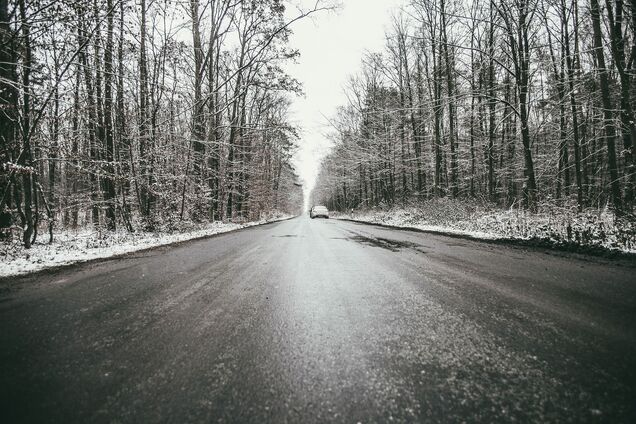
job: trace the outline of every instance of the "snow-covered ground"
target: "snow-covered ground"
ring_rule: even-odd
[[[591,210],[580,213],[566,208],[544,208],[535,214],[518,208],[506,210],[492,208],[450,200],[442,199],[405,207],[379,208],[355,211],[351,214],[335,214],[334,218],[342,218],[385,225],[458,235],[479,239],[510,239],[542,241],[554,245],[589,248],[599,248],[628,253],[636,253],[636,225],[633,221],[615,218],[612,212],[605,210]]]
[[[37,243],[27,250],[17,241],[10,243],[0,243],[0,277],[12,276],[40,271],[44,269],[115,256],[164,245],[218,234],[275,221],[291,218],[291,215],[283,215],[273,219],[243,223],[224,223],[220,222],[210,223],[188,231],[173,233],[130,233],[123,231],[101,233],[89,230],[67,231],[56,233],[52,244],[48,244],[48,234],[41,235]]]

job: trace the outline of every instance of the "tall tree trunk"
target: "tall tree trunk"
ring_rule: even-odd
[[[440,197],[444,195],[444,191],[442,187],[442,133],[441,128],[442,122],[443,108],[441,98],[441,80],[440,61],[436,57],[437,51],[437,44],[433,36],[431,40],[432,46],[431,46],[433,61],[433,98],[434,120],[434,151],[435,175],[434,179],[436,194]],[[440,58],[441,60],[441,46],[440,48]]]
[[[514,73],[518,94],[518,106],[521,131],[521,138],[524,156],[524,173],[525,177],[524,190],[524,199],[527,207],[534,210],[536,206],[536,183],[534,165],[532,154],[529,121],[529,112],[530,108],[529,95],[530,61],[529,31],[530,25],[529,19],[534,13],[529,10],[529,0],[520,0],[515,4],[516,14],[512,13],[506,5],[500,13],[506,24],[508,34],[510,49],[514,65]],[[514,24],[512,18],[516,18]]]
[[[53,88],[53,106],[52,104],[53,114],[52,131],[51,144],[49,148],[48,175],[48,203],[53,208],[57,206],[56,185],[57,160],[58,158],[60,125],[60,97],[59,86],[56,82]],[[60,62],[57,49],[57,44],[54,40],[52,47],[55,81],[60,81]],[[53,225],[53,219],[49,219],[49,231],[52,243]]]
[[[107,20],[107,37],[104,56],[104,118],[105,140],[105,176],[103,180],[104,184],[104,199],[106,206],[106,225],[107,229],[114,231],[116,227],[116,194],[115,190],[116,170],[114,165],[115,157],[112,111],[113,107],[112,84],[112,76],[114,71],[113,60],[113,45],[114,15],[113,0],[107,0],[107,7],[108,11]]]
[[[18,85],[16,67],[16,54],[15,37],[10,25],[9,8],[9,0],[0,0],[0,166],[12,161],[16,156],[20,156],[16,134],[18,115],[18,93],[16,88]],[[4,208],[11,209],[11,200],[12,196],[11,187],[13,186],[14,192],[18,189],[16,185],[15,173],[11,174],[3,172],[0,175],[0,213],[1,217],[0,230],[10,227],[12,223],[11,214]],[[0,237],[4,236],[0,232]]]
[[[230,132],[228,141],[229,149],[227,164],[229,168],[228,172],[229,180],[227,184],[228,193],[227,198],[226,214],[225,217],[232,219],[234,212],[236,188],[238,184],[237,177],[237,167],[235,163],[237,156],[237,139],[239,135],[239,128],[241,120],[241,100],[243,88],[243,73],[242,69],[244,64],[246,44],[242,44],[238,65],[239,70],[236,76],[235,86],[233,92],[232,101],[233,101],[230,118]]]
[[[31,88],[32,50],[30,32],[30,24],[27,19],[26,5],[24,0],[20,0],[19,3],[23,42],[23,50],[22,89],[23,91],[22,104],[23,109],[22,114],[22,153],[18,162],[19,165],[30,168],[32,165],[32,156],[30,140]],[[34,232],[34,220],[32,208],[33,196],[33,178],[31,170],[23,171],[22,183],[22,187],[24,195],[24,215],[25,221],[23,237],[23,243],[26,249],[31,247],[32,240],[31,238]]]
[[[454,62],[449,51],[449,45],[447,33],[447,14],[445,8],[445,0],[440,0],[441,27],[442,43],[445,65],[448,100],[449,140],[451,159],[451,181],[450,183],[452,196],[456,198],[459,192],[458,179],[458,161],[455,106],[456,102],[454,80]]]
[[[146,17],[147,13],[147,9],[146,0],[140,0],[140,12],[141,16],[140,39],[139,74],[139,174],[138,178],[142,179],[139,192],[139,206],[142,214],[148,222],[151,215],[152,191],[151,185],[152,181],[149,170],[149,160],[148,156],[152,154],[150,146],[150,138],[148,106],[148,71],[146,47],[147,31]]]
[[[470,35],[470,63],[471,77],[470,81],[471,97],[469,132],[470,158],[470,178],[469,191],[470,197],[475,197],[475,175],[476,171],[475,136],[476,131],[475,128],[475,113],[479,108],[476,102],[479,97],[476,85],[475,79],[475,75],[477,68],[475,62],[475,35]],[[472,31],[474,34],[474,26]]]
[[[210,34],[208,57],[208,84],[209,120],[208,141],[210,148],[209,161],[210,175],[209,179],[210,197],[210,218],[214,220],[222,219],[219,215],[220,158],[221,156],[219,128],[221,124],[219,105],[218,83],[219,73],[218,65],[219,61],[220,49],[217,39],[218,28],[216,25],[216,19],[214,13],[211,20],[212,26]]]
[[[91,217],[94,225],[98,225],[99,221],[98,190],[96,172],[94,168],[97,164],[97,143],[96,139],[97,125],[97,111],[95,89],[86,50],[82,49],[79,54],[79,59],[84,75],[84,82],[86,90],[86,98],[88,114],[87,126],[88,128],[88,149],[91,161],[90,180],[91,205]],[[78,45],[87,45],[86,39],[85,16],[86,11],[81,3],[77,3],[78,26]]]
[[[406,168],[407,159],[405,150],[406,142],[407,110],[408,108],[406,98],[404,77],[404,73],[408,73],[408,68],[405,69],[404,59],[402,53],[402,41],[401,36],[397,36],[401,39],[398,40],[398,64],[397,68],[398,74],[398,86],[400,101],[400,123],[399,127],[400,134],[401,166],[402,194],[401,192],[402,205],[405,205],[407,194],[408,194]]]
[[[608,71],[605,63],[605,59],[603,49],[603,41],[601,28],[600,11],[598,0],[590,0],[590,11],[592,20],[594,53],[595,53],[597,69],[601,92],[601,97],[603,108],[604,124],[608,158],[608,167],[610,179],[610,184],[611,196],[616,213],[619,215],[623,213],[623,208],[615,146],[616,132],[613,120],[613,107],[610,93]]]
[[[121,207],[121,215],[128,231],[132,233],[133,229],[130,215],[131,211],[128,202],[128,197],[130,189],[130,182],[132,163],[133,158],[131,152],[130,140],[127,134],[126,121],[124,82],[124,75],[125,71],[124,64],[124,36],[125,6],[126,0],[119,1],[119,40],[117,49],[117,67],[116,100],[115,131],[116,135],[115,152],[115,156],[118,161],[118,174],[123,177],[120,187],[122,204]]]
[[[584,204],[583,191],[581,162],[579,118],[579,111],[576,98],[576,93],[574,88],[575,70],[575,66],[573,57],[571,53],[568,15],[565,4],[565,0],[561,0],[561,11],[563,22],[564,50],[565,48],[567,77],[569,92],[569,100],[572,118],[572,127],[575,169],[575,177],[577,189],[577,202],[579,211],[583,209]]]
[[[558,164],[558,172],[556,184],[556,199],[562,199],[562,187],[566,197],[569,196],[570,177],[569,162],[569,156],[567,138],[566,115],[566,101],[567,103],[565,88],[565,54],[564,39],[561,40],[561,56],[557,61],[553,46],[551,33],[548,29],[547,33],[550,56],[552,64],[552,69],[556,83],[559,113],[559,132],[558,153],[559,157]],[[549,29],[547,17],[544,17],[545,27]]]
[[[488,167],[488,194],[491,201],[496,201],[497,198],[495,189],[496,185],[494,165],[495,133],[495,115],[496,111],[495,74],[494,60],[495,56],[495,27],[493,7],[491,2],[490,11],[490,17],[488,39],[488,54],[489,58],[488,67],[488,86],[487,90],[488,96],[488,110],[489,114],[488,133],[487,163]]]
[[[418,194],[421,196],[426,194],[426,174],[422,165],[422,146],[424,138],[425,130],[423,107],[424,91],[423,84],[422,67],[420,54],[418,54],[417,61],[417,95],[418,99],[417,114],[417,120],[413,116],[413,125],[417,171],[417,186]],[[412,101],[411,108],[415,108],[413,99]]]
[[[634,166],[632,148],[636,142],[636,124],[631,101],[631,86],[632,74],[626,59],[625,50],[625,41],[623,35],[623,0],[615,0],[615,6],[613,9],[611,0],[606,0],[606,7],[610,29],[611,50],[614,60],[614,64],[618,70],[620,85],[620,101],[621,111],[620,115],[623,146],[622,156],[624,156],[625,168],[625,190],[624,207],[627,211],[631,211],[633,204],[634,189],[636,185],[636,170]],[[631,58],[632,62],[636,57]],[[633,44],[636,40],[632,40]]]
[[[104,159],[103,151],[106,144],[106,136],[104,120],[103,97],[103,84],[101,68],[102,64],[101,48],[102,40],[99,22],[101,21],[100,10],[97,3],[97,0],[93,0],[93,10],[96,27],[95,33],[93,37],[94,45],[94,58],[92,65],[95,77],[94,83],[95,107],[95,124],[96,141],[92,147],[93,170],[92,174],[93,188],[92,186],[93,202],[93,221],[94,225],[100,225],[99,216],[101,209],[99,202],[104,198],[104,182],[100,170],[104,168],[101,164]]]
[[[199,0],[190,0],[190,11],[192,22],[192,26],[194,62],[194,92],[192,122],[192,143],[194,155],[193,160],[193,174],[195,178],[195,197],[196,201],[195,208],[193,215],[197,220],[201,218],[203,205],[200,201],[200,187],[203,174],[203,167],[205,152],[205,145],[203,141],[205,138],[204,115],[203,117],[202,85],[204,68],[203,65],[203,54],[200,29],[199,14]]]

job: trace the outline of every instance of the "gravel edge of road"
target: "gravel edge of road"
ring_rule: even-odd
[[[129,256],[148,252],[164,248],[170,248],[201,240],[213,238],[228,234],[282,222],[290,220],[298,217],[298,215],[269,221],[218,233],[201,236],[197,236],[192,238],[164,244],[157,245],[106,257],[101,257],[84,260],[79,260],[76,262],[48,267],[31,272],[20,274],[0,277],[0,293],[2,292],[2,288],[14,280],[37,277],[40,275],[58,271],[70,269],[88,264],[113,260],[124,258]]]
[[[597,259],[603,259],[610,260],[614,263],[636,268],[636,254],[609,249],[597,246],[584,246],[574,243],[557,243],[547,239],[542,239],[534,238],[530,239],[510,238],[498,237],[500,238],[482,238],[469,234],[465,234],[454,232],[449,232],[430,230],[407,226],[399,226],[355,219],[342,217],[333,217],[330,219],[345,221],[403,231],[409,231],[435,235],[497,245],[526,248],[530,248],[537,251],[549,254],[559,253],[580,255],[584,257],[593,257]]]

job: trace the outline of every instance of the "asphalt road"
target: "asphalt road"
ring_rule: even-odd
[[[636,264],[505,246],[333,220],[298,219],[257,227],[175,246],[0,283],[0,422],[35,422],[84,423],[199,422],[305,423],[322,422],[636,422]]]

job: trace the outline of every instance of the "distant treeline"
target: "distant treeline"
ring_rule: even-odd
[[[314,197],[335,209],[396,203],[433,197],[480,198],[508,207],[521,204],[533,210],[544,202],[582,208],[611,206],[618,215],[632,214],[636,181],[633,148],[636,137],[634,110],[636,91],[632,86],[636,72],[636,2],[585,0],[501,0],[485,1],[412,0],[394,17],[384,51],[366,55],[361,70],[351,81],[347,89],[349,101],[334,118],[334,149],[324,162]]]
[[[49,223],[49,228],[94,225],[106,229],[158,229],[177,221],[250,220],[275,210],[294,211],[303,201],[290,160],[298,138],[296,129],[288,122],[289,94],[300,92],[299,83],[285,74],[280,66],[298,54],[288,47],[289,23],[317,11],[298,12],[290,20],[281,1],[192,0],[176,2],[167,0],[0,0],[0,211],[4,237],[9,231],[18,232],[27,248],[36,238],[38,228]]]

